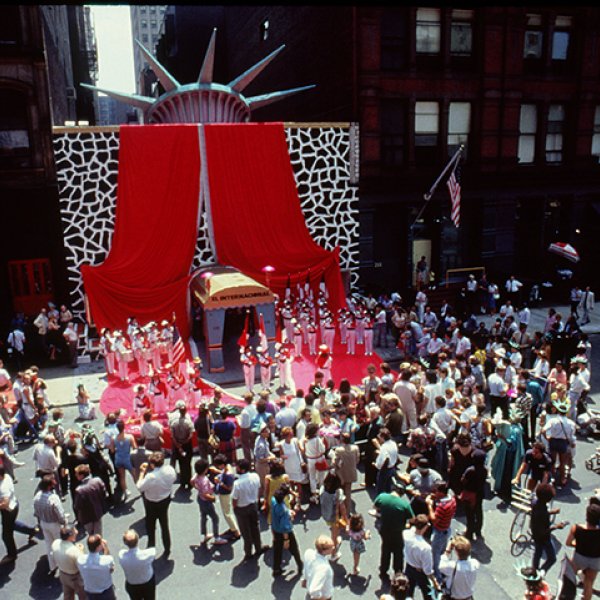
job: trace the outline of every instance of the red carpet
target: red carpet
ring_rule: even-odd
[[[347,378],[351,385],[360,385],[363,378],[367,377],[367,368],[368,364],[375,364],[379,373],[379,365],[384,361],[375,352],[370,356],[364,356],[364,345],[356,344],[356,354],[352,356],[346,353],[346,346],[336,339],[333,350],[331,374],[337,388],[341,379]],[[308,356],[308,345],[303,345],[303,355],[299,360],[295,360],[292,367],[294,381],[297,387],[307,392],[309,385],[314,381],[314,374],[317,369],[315,365],[316,356]]]

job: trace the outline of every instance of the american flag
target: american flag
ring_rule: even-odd
[[[175,365],[185,359],[186,353],[185,346],[178,329],[177,325],[173,324],[173,364]]]
[[[456,228],[458,228],[460,224],[461,187],[460,180],[460,157],[456,163],[447,181],[447,185],[449,190],[452,205],[451,208],[451,218]]]

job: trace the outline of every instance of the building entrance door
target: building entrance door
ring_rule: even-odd
[[[412,285],[416,287],[416,266],[423,256],[425,257],[428,267],[426,275],[427,278],[425,282],[427,286],[429,274],[431,267],[431,249],[432,241],[429,239],[417,239],[413,241],[412,256],[413,271],[412,278]]]
[[[26,315],[36,315],[42,307],[46,307],[48,302],[53,300],[53,288],[50,261],[47,257],[42,259],[18,260],[7,262],[13,307],[15,312],[22,312]]]

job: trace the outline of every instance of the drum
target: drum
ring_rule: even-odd
[[[134,359],[134,355],[132,350],[125,350],[119,353],[119,359],[124,362],[132,362]]]

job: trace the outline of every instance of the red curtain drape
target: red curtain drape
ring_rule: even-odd
[[[204,126],[211,210],[216,249],[220,264],[231,265],[260,282],[267,283],[262,268],[269,265],[276,269],[269,277],[269,287],[282,298],[289,276],[293,292],[297,283],[304,285],[308,276],[312,289],[317,290],[323,275],[328,289],[330,310],[336,310],[346,304],[339,264],[339,248],[329,252],[317,244],[310,235],[302,213],[282,123],[214,124]]]
[[[81,270],[93,320],[98,328],[124,328],[128,316],[135,316],[141,324],[153,320],[170,319],[174,311],[181,336],[187,340],[190,325],[187,304],[189,272],[193,258],[197,236],[200,161],[198,125],[154,125],[150,126],[121,126],[120,133],[118,187],[115,226],[110,253],[104,262],[98,266],[82,266]]]

